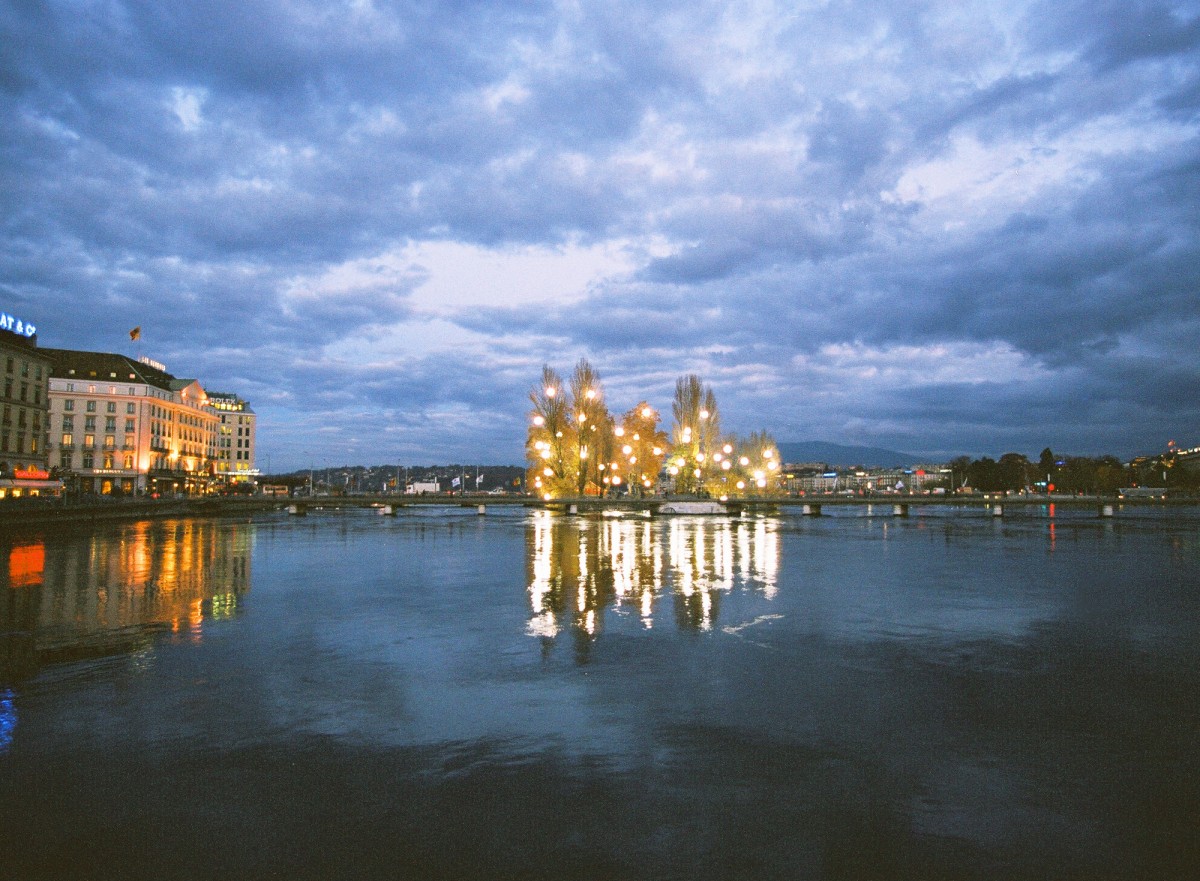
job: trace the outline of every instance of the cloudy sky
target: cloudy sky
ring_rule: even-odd
[[[727,429],[931,453],[1145,452],[1200,439],[1200,1],[721,2],[385,2],[381,0],[0,0],[0,309],[37,323],[41,345],[144,354],[215,389],[241,392],[260,414],[260,456],[276,470],[313,464],[521,461],[528,393],[546,362],[565,373],[586,356],[603,376],[611,409],[621,412],[645,397],[668,412],[676,377],[693,371],[714,386]]]

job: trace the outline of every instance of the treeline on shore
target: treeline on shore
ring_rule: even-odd
[[[949,462],[951,487],[957,489],[966,486],[985,492],[1033,490],[1045,490],[1048,486],[1057,492],[1106,495],[1127,487],[1163,487],[1174,490],[1200,490],[1200,470],[1184,467],[1170,454],[1138,459],[1128,464],[1111,455],[1095,457],[1077,456],[1057,456],[1047,447],[1035,461],[1020,453],[1006,453],[997,460],[987,457],[973,460],[965,455]]]

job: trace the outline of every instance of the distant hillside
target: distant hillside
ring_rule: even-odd
[[[884,467],[908,466],[926,460],[922,456],[888,449],[860,446],[849,446],[817,441],[779,443],[778,448],[785,463],[823,462],[833,465],[874,465]]]

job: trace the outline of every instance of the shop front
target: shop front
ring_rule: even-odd
[[[0,499],[10,499],[49,496],[62,496],[63,486],[60,480],[51,479],[49,472],[35,467],[13,469],[11,474],[0,478]]]

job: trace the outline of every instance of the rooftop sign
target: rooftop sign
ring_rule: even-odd
[[[7,313],[0,313],[0,328],[19,335],[27,337],[33,337],[36,332],[36,328],[33,324],[25,322]]]

